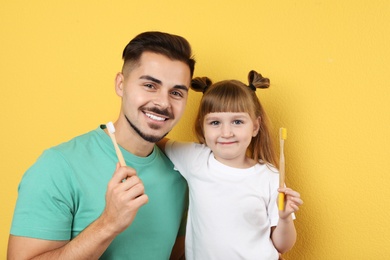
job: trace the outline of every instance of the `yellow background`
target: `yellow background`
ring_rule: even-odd
[[[275,133],[280,126],[288,128],[288,138],[286,142],[287,184],[302,193],[305,203],[297,214],[296,226],[299,234],[298,240],[293,250],[284,256],[288,259],[384,259],[389,257],[390,216],[388,207],[390,178],[389,139],[390,127],[390,65],[390,2],[386,0],[367,1],[359,0],[298,1],[294,0],[268,1],[245,0],[235,1],[153,1],[149,0],[137,1],[43,1],[0,0],[0,46],[1,126],[0,239],[0,258],[5,259],[8,235],[17,194],[17,186],[24,171],[33,163],[43,150],[94,128],[100,124],[116,119],[119,108],[119,99],[114,92],[114,75],[120,70],[122,49],[132,37],[145,30],[160,30],[182,35],[191,42],[197,62],[195,76],[208,76],[215,81],[230,78],[240,79],[245,82],[248,70],[255,69],[271,79],[272,88],[257,92],[273,122]],[[182,140],[194,140],[191,127],[201,95],[191,92],[185,115],[170,137]]]

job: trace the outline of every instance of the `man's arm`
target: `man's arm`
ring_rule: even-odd
[[[148,198],[144,191],[144,187],[142,182],[136,175],[135,170],[129,167],[120,167],[117,165],[116,171],[108,184],[106,196],[106,206],[101,216],[80,233],[77,237],[70,241],[54,241],[23,237],[10,235],[7,255],[8,259],[92,259],[98,259],[104,252],[116,236],[128,227],[133,221],[140,207],[147,203]]]
[[[10,235],[9,237],[8,246],[7,259],[11,260],[16,259],[30,259],[35,256],[39,255],[43,252],[54,250],[63,246],[70,241],[53,241],[37,239]]]
[[[56,241],[46,240],[10,235],[9,239],[7,259],[11,260],[14,259],[62,259],[60,258],[69,259],[98,259],[103,253],[115,237],[115,236],[104,230],[104,227],[100,227],[99,221],[97,220],[88,227],[74,239],[70,241]]]

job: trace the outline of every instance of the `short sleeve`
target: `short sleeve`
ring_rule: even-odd
[[[72,170],[65,160],[58,151],[51,149],[44,152],[34,165],[25,173],[19,185],[18,196],[11,228],[11,234],[19,236],[23,236],[51,240],[69,240],[71,236],[71,229],[74,207],[74,198],[71,186],[70,173]]]
[[[174,165],[175,169],[179,171],[183,176],[183,177],[187,178],[186,174],[191,166],[194,156],[193,158],[196,148],[196,144],[194,143],[180,142],[169,140],[166,144],[165,148],[165,152],[167,156],[172,162]]]

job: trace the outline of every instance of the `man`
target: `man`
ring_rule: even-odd
[[[123,52],[124,65],[121,73],[116,74],[115,85],[116,93],[122,100],[119,116],[115,124],[115,134],[126,161],[127,167],[119,167],[114,148],[107,133],[100,128],[45,151],[35,164],[25,173],[19,187],[19,193],[10,234],[8,249],[8,259],[143,259],[168,259],[175,241],[186,204],[186,184],[178,172],[174,171],[171,163],[154,144],[168,133],[183,114],[187,99],[189,87],[195,64],[189,43],[183,37],[159,32],[145,32],[135,37],[126,47]]]

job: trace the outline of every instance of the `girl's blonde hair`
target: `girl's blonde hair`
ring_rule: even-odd
[[[225,80],[212,84],[212,81],[206,77],[197,77],[192,80],[191,87],[194,91],[203,92],[203,96],[201,100],[195,123],[195,133],[200,143],[205,143],[204,131],[203,126],[205,116],[210,113],[215,112],[247,112],[254,122],[260,117],[260,126],[258,134],[252,138],[251,142],[248,148],[248,156],[261,163],[267,163],[279,168],[279,163],[273,140],[270,134],[270,128],[271,124],[255,92],[257,88],[268,88],[270,84],[269,79],[262,77],[262,75],[253,70],[248,73],[248,78],[249,86],[237,80]]]

